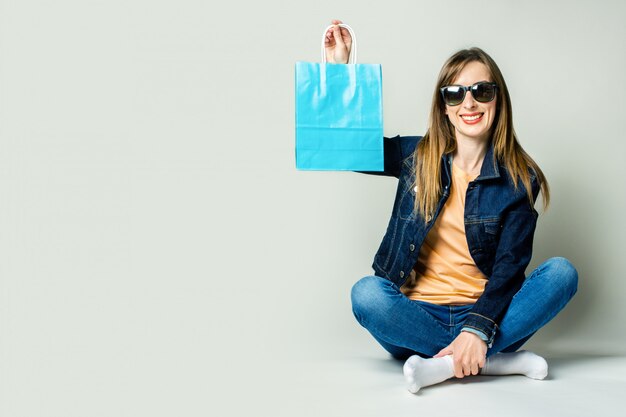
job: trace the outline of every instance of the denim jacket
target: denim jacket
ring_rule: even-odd
[[[529,202],[524,185],[520,181],[516,190],[506,168],[494,159],[492,146],[490,146],[484,158],[480,174],[476,179],[469,183],[466,194],[464,218],[466,237],[470,254],[479,270],[489,278],[483,293],[474,305],[463,327],[481,333],[490,346],[493,342],[497,328],[516,292],[520,289],[525,277],[525,270],[531,259],[533,238],[538,214]],[[434,218],[427,223],[414,209],[415,192],[414,187],[415,172],[413,163],[414,151],[421,137],[398,137],[384,138],[385,172],[371,174],[393,176],[399,179],[397,191],[390,221],[381,244],[375,256],[373,267],[376,275],[389,279],[399,287],[403,285],[417,261],[419,252],[427,234],[438,217],[450,193],[452,157],[448,154],[442,157],[441,178],[443,189]],[[535,200],[540,189],[535,176],[531,171],[532,194]]]

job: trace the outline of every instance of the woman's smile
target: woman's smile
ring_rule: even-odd
[[[463,121],[467,124],[475,124],[481,121],[484,114],[485,113],[477,112],[473,112],[475,113],[461,114],[460,116]]]

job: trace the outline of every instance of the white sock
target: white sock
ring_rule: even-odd
[[[548,373],[548,365],[545,359],[529,351],[519,351],[511,353],[498,353],[486,359],[485,366],[481,369],[480,374],[485,375],[502,375],[521,374],[533,379],[544,379]],[[453,357],[449,355],[439,358],[424,359],[417,355],[413,355],[407,359],[403,367],[403,371],[407,384],[408,391],[416,394],[420,388],[440,383],[455,376],[454,375]]]
[[[520,351],[509,353],[498,353],[487,358],[485,365],[479,373],[483,375],[500,375],[521,374],[533,379],[544,379],[548,373],[548,365],[545,359],[529,351]]]
[[[421,387],[437,384],[453,377],[454,371],[452,356],[450,355],[439,358],[424,359],[417,355],[413,355],[407,359],[403,367],[403,371],[407,384],[408,390],[413,393],[417,393]]]

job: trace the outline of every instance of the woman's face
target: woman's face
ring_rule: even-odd
[[[497,97],[490,102],[482,103],[475,100],[470,91],[465,94],[464,100],[461,104],[454,106],[446,105],[445,112],[455,129],[456,140],[488,141],[491,134],[491,128],[495,118]],[[470,86],[478,82],[493,82],[487,67],[484,64],[474,61],[467,64],[453,81],[452,84],[457,85]]]

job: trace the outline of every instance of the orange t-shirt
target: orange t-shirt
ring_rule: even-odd
[[[468,185],[474,178],[457,167],[452,162],[452,182],[450,195],[434,225],[429,232],[420,250],[418,260],[407,282],[402,286],[401,290],[408,298],[443,305],[460,305],[473,304],[483,293],[487,278],[477,267],[470,255],[465,233],[464,218],[465,197]]]

